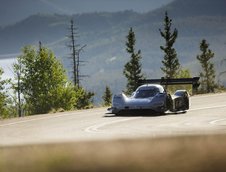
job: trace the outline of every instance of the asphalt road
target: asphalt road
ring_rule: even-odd
[[[226,93],[221,94],[217,94],[197,96],[191,97],[191,105],[190,109],[187,113],[179,114],[168,113],[168,114],[160,116],[149,115],[125,116],[115,116],[110,114],[106,114],[107,112],[106,108],[101,108],[79,111],[67,112],[52,114],[32,116],[33,117],[26,117],[18,119],[0,120],[0,146],[13,145],[18,145],[44,143],[52,143],[76,141],[107,139],[111,139],[148,137],[150,138],[155,137],[168,137],[182,135],[219,134],[226,134]]]

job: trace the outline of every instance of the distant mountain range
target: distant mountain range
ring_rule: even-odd
[[[190,69],[193,75],[199,75],[200,67],[196,59],[197,54],[200,54],[199,45],[202,39],[206,39],[215,54],[215,58],[214,62],[218,73],[226,69],[226,65],[222,63],[222,59],[226,59],[226,0],[176,0],[171,3],[156,10],[145,13],[140,13],[128,10],[120,12],[100,12],[71,15],[54,14],[50,15],[44,14],[39,14],[33,15],[18,23],[0,29],[0,54],[18,53],[23,45],[32,44],[38,45],[38,41],[42,41],[42,43],[52,49],[57,56],[61,58],[66,68],[70,69],[70,61],[68,58],[70,51],[66,46],[69,40],[67,37],[69,30],[70,20],[74,18],[79,34],[78,43],[81,45],[87,45],[81,55],[82,60],[87,62],[81,69],[82,74],[91,75],[83,80],[83,85],[90,90],[98,93],[100,98],[103,88],[107,85],[111,86],[114,93],[120,91],[125,88],[126,80],[122,75],[123,67],[125,63],[129,60],[129,56],[125,50],[125,42],[130,26],[134,29],[137,41],[136,47],[142,51],[142,57],[143,70],[148,78],[157,78],[162,76],[160,68],[163,54],[159,48],[164,42],[159,33],[159,28],[163,28],[163,22],[165,11],[168,11],[169,16],[173,21],[172,29],[177,28],[179,32],[175,46],[181,65],[186,68]],[[226,83],[226,77],[221,76],[220,81]]]
[[[160,7],[174,0],[114,0],[0,0],[0,26],[5,26],[10,24],[11,25],[27,17],[38,13],[59,14],[63,14],[67,15],[96,12],[115,12],[127,10],[133,10],[137,12],[147,12]]]

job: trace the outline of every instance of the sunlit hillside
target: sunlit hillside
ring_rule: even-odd
[[[57,14],[53,15],[41,14],[33,15],[14,25],[6,27],[0,29],[0,54],[17,53],[24,45],[31,44],[38,45],[39,40],[54,51],[57,57],[61,58],[68,71],[70,71],[70,60],[68,57],[70,53],[70,49],[66,46],[70,40],[67,37],[69,34],[70,19],[73,18],[78,29],[79,36],[76,42],[81,45],[87,45],[81,55],[81,60],[86,62],[81,67],[81,74],[90,76],[82,79],[82,83],[86,88],[97,93],[100,98],[103,93],[103,89],[106,85],[110,86],[114,93],[121,91],[125,88],[126,80],[122,74],[124,64],[130,59],[125,50],[125,46],[126,36],[130,27],[133,27],[137,40],[136,47],[142,51],[142,57],[143,71],[148,78],[157,78],[162,76],[160,68],[163,54],[158,46],[165,44],[159,33],[159,29],[163,27],[164,14],[166,10],[173,21],[172,29],[177,28],[179,33],[175,46],[181,64],[184,68],[188,68],[194,76],[199,74],[200,68],[195,56],[200,53],[199,46],[202,39],[206,39],[210,46],[209,48],[215,53],[215,57],[214,61],[217,71],[217,77],[221,83],[226,83],[224,74],[219,77],[219,73],[226,70],[226,62],[221,60],[226,59],[226,13],[225,8],[226,4],[225,0],[219,0],[215,1],[209,0],[176,0],[170,4],[154,11],[146,13],[138,13],[133,11],[113,12],[115,13],[101,12],[71,15],[63,15]]]

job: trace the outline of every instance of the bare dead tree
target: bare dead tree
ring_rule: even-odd
[[[81,75],[80,70],[81,62],[85,62],[80,60],[80,54],[86,46],[86,45],[81,46],[77,43],[78,33],[78,29],[76,28],[73,20],[71,20],[70,23],[70,35],[68,36],[70,40],[70,44],[67,46],[72,50],[71,57],[73,61],[73,82],[75,86],[80,87],[81,83],[80,85],[81,78],[86,77],[86,75]]]
[[[73,63],[73,71],[72,69],[73,77],[73,82],[75,86],[78,85],[78,74],[79,76],[78,71],[79,73],[78,68],[78,58],[77,54],[78,56],[77,50],[79,46],[79,45],[76,44],[76,40],[78,37],[77,29],[74,24],[74,22],[72,19],[70,22],[70,26],[69,31],[70,29],[70,35],[68,36],[70,40],[70,44],[68,46],[71,50],[72,51],[71,56]]]

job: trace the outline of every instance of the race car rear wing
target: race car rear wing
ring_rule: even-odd
[[[177,79],[173,78],[166,78],[162,77],[161,79],[153,79],[139,80],[139,85],[148,84],[158,84],[167,86],[168,85],[192,85],[192,91],[194,94],[197,90],[200,84],[199,81],[200,77],[186,78],[181,78]]]

